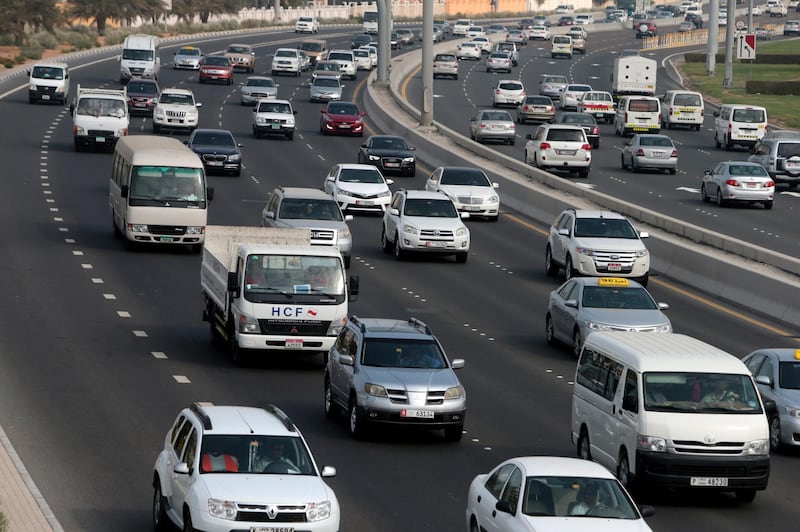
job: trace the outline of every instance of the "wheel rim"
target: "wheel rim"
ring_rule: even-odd
[[[546,341],[551,344],[554,340],[554,333],[553,329],[552,318],[549,316],[547,316],[546,321]]]
[[[627,457],[623,455],[620,459],[618,469],[618,479],[623,486],[628,486],[629,480],[629,470]]]
[[[402,252],[400,248],[399,240],[399,236],[395,238],[394,245],[394,254],[396,258],[400,258]]]
[[[551,250],[548,248],[546,251],[545,262],[546,272],[550,272],[552,268],[552,261]]]
[[[781,441],[780,430],[780,420],[778,416],[773,416],[770,421],[770,443],[772,450],[777,449],[780,445]]]
[[[722,198],[721,191],[718,190],[716,196],[716,202],[718,206],[722,206],[723,201]]]
[[[325,412],[330,414],[331,408],[331,400],[332,402],[330,386],[326,380],[325,386],[324,403]]]
[[[156,529],[160,526],[161,522],[160,515],[161,517],[161,495],[160,486],[157,485],[154,492],[153,509],[153,521]]]
[[[581,335],[579,330],[575,330],[573,337],[573,353],[576,358],[580,355],[581,345]]]
[[[350,426],[350,430],[352,434],[356,434],[359,428],[358,421],[357,408],[354,402],[350,409],[350,417],[349,422]]]
[[[565,277],[567,281],[573,277],[572,269],[572,265],[571,258],[568,257],[566,261],[565,272]]]

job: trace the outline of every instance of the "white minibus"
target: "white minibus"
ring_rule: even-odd
[[[203,164],[198,155],[175,138],[149,135],[126,136],[116,143],[109,189],[109,206],[111,211],[114,231],[117,236],[124,236],[131,245],[139,243],[190,245],[194,252],[200,252],[204,243],[208,204],[213,199],[213,189],[207,187]]]

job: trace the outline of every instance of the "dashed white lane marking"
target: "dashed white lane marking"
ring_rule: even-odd
[[[113,294],[109,293],[105,293],[101,295],[103,295],[104,299],[109,300],[116,300],[116,296]]]
[[[122,318],[130,318],[131,316],[131,314],[129,312],[125,311],[116,311],[117,315]]]
[[[57,229],[61,232],[69,232],[69,229],[65,227],[60,227]]]
[[[52,207],[48,210],[51,212],[59,212],[59,208],[55,207]]]
[[[53,221],[58,222],[62,222],[64,221],[63,218],[59,217],[55,217],[54,216]]]
[[[159,359],[166,359],[168,358],[166,354],[163,352],[158,351],[155,351],[151,352],[151,354],[154,358]]]
[[[134,330],[132,331],[134,335],[134,336],[142,338],[148,337],[148,335],[145,331],[141,330]]]
[[[84,263],[80,266],[84,269],[93,269],[93,265],[88,263]]]
[[[187,384],[191,383],[190,379],[188,377],[181,375],[173,375],[173,379],[178,383],[183,384]]]
[[[92,278],[91,281],[94,284],[104,284],[104,280],[101,278]]]
[[[83,256],[84,254],[84,252],[79,250],[73,250],[72,253],[75,256]]]
[[[66,238],[65,241],[65,243],[70,244],[74,244],[75,242],[75,240],[71,238]]]

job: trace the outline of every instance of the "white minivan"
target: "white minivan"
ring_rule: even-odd
[[[67,64],[58,62],[46,62],[44,63],[37,63],[28,71],[29,75],[29,103],[35,103],[41,101],[54,101],[63,105],[68,97],[70,84],[69,77],[69,68]]]
[[[766,489],[770,474],[769,430],[765,408],[748,369],[737,357],[694,338],[678,334],[649,334],[604,331],[591,333],[585,341],[578,364],[573,391],[571,439],[580,457],[597,461],[616,474],[622,484],[734,492],[739,502],[752,502],[757,491]]]
[[[724,147],[728,151],[738,144],[750,148],[763,138],[768,128],[767,112],[764,107],[741,104],[724,104],[714,113],[715,121],[714,139],[716,148]]]
[[[662,127],[668,129],[678,125],[688,126],[690,129],[699,130],[703,123],[704,119],[704,103],[702,95],[697,92],[685,90],[668,90],[661,99],[662,117]]]
[[[551,58],[564,57],[571,59],[573,54],[573,43],[572,38],[568,35],[554,35],[552,39]]]
[[[617,135],[626,136],[636,133],[659,133],[661,125],[661,108],[659,99],[652,96],[629,95],[620,97],[618,103],[614,120],[615,131]]]

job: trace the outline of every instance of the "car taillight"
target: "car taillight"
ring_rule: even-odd
[[[676,158],[678,155],[678,153],[676,149],[673,149],[671,155],[671,157]]]
[[[674,113],[674,111],[672,107],[669,107],[669,114],[671,117]]]
[[[581,149],[585,151],[590,151],[591,149],[591,145],[587,143],[581,146]]]
[[[599,129],[598,127],[594,127],[592,130],[592,134],[599,134]]]
[[[542,142],[540,145],[540,149],[544,150],[545,149],[551,149],[551,145],[550,144],[546,142]]]
[[[529,110],[529,106],[526,104],[525,106],[524,104],[523,110],[527,111]]]
[[[658,115],[658,122],[661,123],[662,119],[662,115],[660,112]]]
[[[481,129],[483,129],[487,127],[487,125],[483,123],[481,123],[480,126]]]
[[[730,186],[739,187],[740,185],[740,184],[737,180],[733,179],[727,179],[725,183]]]
[[[637,150],[636,155],[636,156],[641,157],[643,157],[645,155],[644,150],[640,148],[640,149]]]
[[[704,117],[704,109],[701,109],[700,111],[701,117]]]
[[[524,90],[522,91],[521,91],[520,95],[521,97],[525,97],[526,96],[526,92]]]
[[[501,90],[499,89],[497,89],[496,92],[496,94],[501,94]]]
[[[768,181],[763,184],[764,189],[765,188],[770,188],[775,187],[775,182],[771,180]]]
[[[547,110],[548,112],[553,111],[554,111],[554,107],[552,106],[547,106]]]

